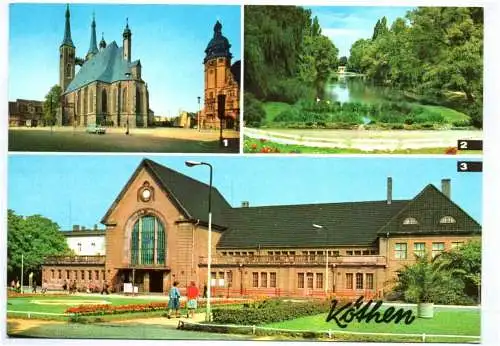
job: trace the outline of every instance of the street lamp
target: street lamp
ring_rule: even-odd
[[[206,316],[206,321],[209,322],[210,320],[210,310],[211,288],[211,250],[212,252],[211,237],[212,216],[211,207],[211,194],[212,186],[213,168],[211,164],[205,162],[189,161],[185,161],[186,166],[191,167],[195,166],[204,165],[208,166],[210,170],[209,186],[208,205],[208,254],[207,269],[208,273],[207,275],[208,279],[207,286],[207,293]]]
[[[325,294],[327,294],[328,290],[329,283],[328,276],[328,248],[326,243],[325,245],[326,262],[325,267]],[[328,236],[328,230],[324,226],[316,224],[312,224],[313,227],[317,229],[324,229],[325,231],[325,241],[327,244]]]
[[[200,125],[200,118],[201,108],[200,104],[201,98],[200,96],[197,97],[198,103],[198,118],[197,122],[198,132],[202,131],[201,130]]]

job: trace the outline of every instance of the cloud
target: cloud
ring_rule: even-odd
[[[371,30],[362,29],[340,28],[322,28],[322,34],[328,37],[333,40],[341,38],[347,38],[351,39],[353,38],[357,39],[362,38],[367,38],[371,37]]]

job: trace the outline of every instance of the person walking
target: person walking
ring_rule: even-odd
[[[17,281],[13,280],[11,282],[11,291],[15,291],[16,287],[16,282]]]
[[[203,293],[203,298],[207,298],[207,294],[208,288],[206,283],[204,284]]]
[[[194,318],[195,311],[197,308],[197,299],[199,295],[199,291],[194,281],[191,281],[190,285],[187,289],[187,318]]]
[[[175,281],[172,288],[171,288],[169,292],[168,313],[167,317],[170,319],[171,317],[172,310],[175,310],[175,317],[180,317],[179,309],[180,307],[180,299],[181,295],[179,290],[177,287],[178,283],[179,282]]]
[[[42,287],[42,294],[45,294],[47,292],[48,284],[46,278],[43,282]]]
[[[36,292],[37,288],[37,283],[36,279],[33,279],[32,286],[32,293],[36,293],[34,294],[38,293]]]

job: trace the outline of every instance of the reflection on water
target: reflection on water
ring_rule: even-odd
[[[355,76],[345,76],[339,75],[337,80],[332,80],[326,85],[325,92],[325,97],[333,101],[337,101],[341,103],[350,102],[375,102],[377,101],[388,100],[391,95],[399,94],[396,90],[385,87],[377,86],[365,81],[363,77]]]

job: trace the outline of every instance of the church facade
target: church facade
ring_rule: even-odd
[[[149,96],[147,84],[142,78],[140,60],[132,61],[132,32],[128,24],[128,18],[123,34],[123,39],[121,48],[114,40],[108,45],[103,36],[97,48],[95,18],[92,19],[90,46],[85,58],[76,57],[76,48],[71,37],[69,4],[66,9],[64,38],[59,48],[60,58],[59,72],[60,76],[59,81],[62,91],[61,108],[57,117],[57,123],[61,126],[82,126],[97,125],[117,127],[146,127],[152,123],[149,114]],[[76,66],[80,66],[79,71],[76,73]]]
[[[222,25],[218,20],[214,26],[214,32],[213,37],[208,44],[205,50],[205,57],[203,61],[204,67],[204,105],[200,115],[200,124],[201,128],[208,128],[217,129],[221,127],[229,129],[239,129],[240,107],[240,91],[241,69],[241,61],[238,61],[231,65],[232,55],[230,51],[231,45],[226,37],[222,33]],[[218,95],[225,95],[225,102],[224,106],[220,105],[218,101]],[[222,121],[219,117],[220,112],[223,116]]]
[[[246,202],[237,208],[232,207],[216,188],[212,188],[212,241],[211,282],[214,296],[321,296],[333,294],[339,296],[362,295],[381,298],[392,289],[397,270],[415,261],[416,256],[426,252],[434,256],[481,236],[481,226],[450,199],[451,181],[443,179],[441,190],[430,184],[424,187],[418,195],[406,200],[392,200],[392,178],[387,181],[387,196],[386,200],[337,203],[252,207]],[[54,257],[47,258],[42,268],[42,275],[52,289],[60,289],[65,280],[77,280],[77,286],[100,285],[106,280],[116,292],[123,292],[126,283],[137,287],[140,292],[167,292],[173,281],[179,281],[182,293],[190,281],[195,281],[200,288],[207,282],[208,200],[198,196],[208,196],[209,186],[148,159],[143,159],[101,220],[105,227],[104,254],[91,256]]]

